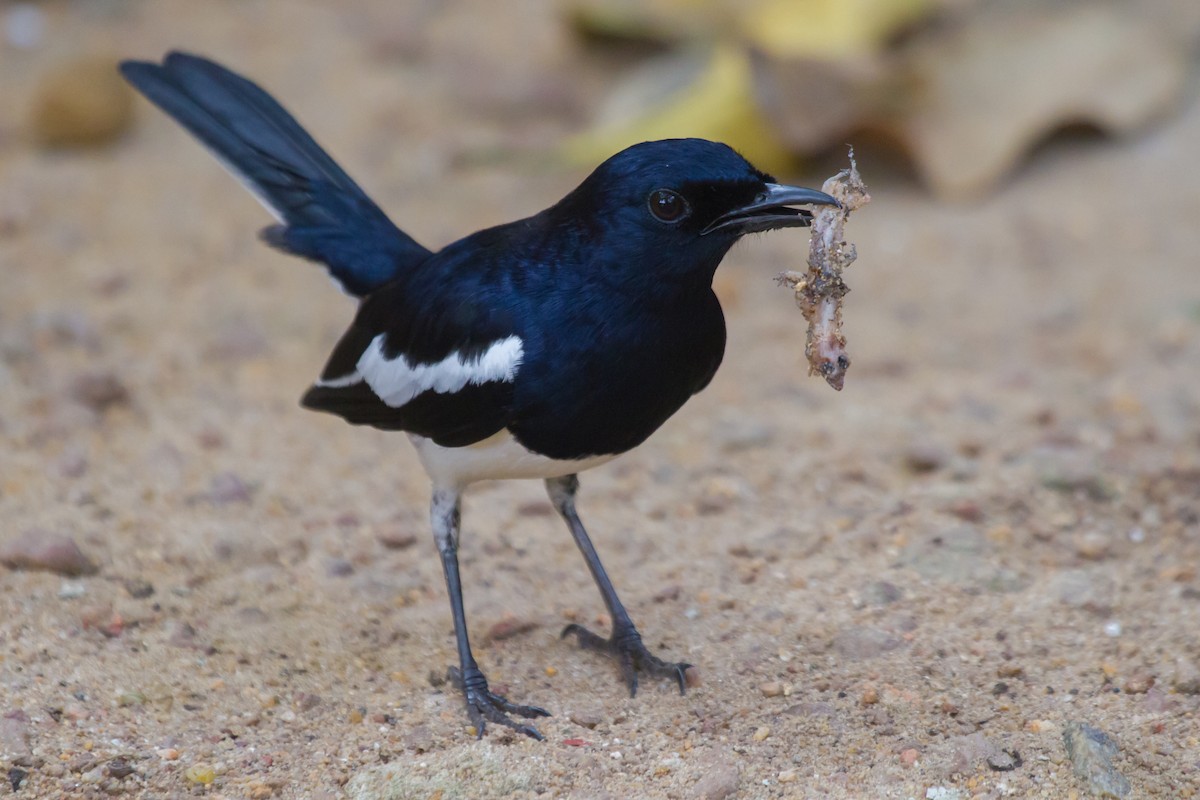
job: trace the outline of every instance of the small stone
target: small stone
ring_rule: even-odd
[[[223,472],[214,476],[211,481],[209,491],[203,495],[203,498],[217,505],[224,505],[234,503],[250,503],[256,488],[248,484],[239,476],[232,472]]]
[[[84,596],[87,591],[87,585],[80,581],[64,581],[61,585],[57,594],[58,598],[63,599],[77,599]]]
[[[30,744],[32,733],[28,716],[22,710],[7,712],[0,720],[0,754],[11,760],[24,759],[32,756]]]
[[[1200,694],[1200,666],[1194,661],[1185,658],[1181,658],[1176,661],[1171,677],[1171,686],[1173,690],[1181,694],[1190,695]]]
[[[918,442],[909,446],[904,455],[904,465],[907,470],[914,473],[921,474],[933,472],[943,466],[948,458],[947,452],[938,446],[927,442]]]
[[[62,64],[42,79],[36,91],[32,117],[32,134],[36,141],[47,147],[86,147],[107,144],[129,129],[133,119],[133,92],[118,73],[115,59],[86,55]]]
[[[70,383],[69,392],[72,399],[96,413],[102,413],[111,408],[130,403],[130,395],[127,389],[117,376],[109,372],[93,372],[79,375]]]
[[[797,780],[798,772],[796,769],[787,769],[778,773],[777,780],[781,783],[791,783]]]
[[[0,563],[11,569],[23,570],[41,570],[72,577],[95,574],[99,568],[86,557],[71,537],[35,527],[0,546]]]
[[[568,718],[574,723],[582,727],[589,729],[594,729],[602,723],[603,719],[600,713],[595,710],[590,709],[586,710],[576,710],[571,712]]]
[[[380,544],[385,548],[391,550],[401,550],[406,549],[416,544],[417,540],[416,534],[410,531],[394,527],[383,530],[378,533],[376,537]]]
[[[319,695],[306,692],[298,692],[293,699],[293,706],[298,710],[302,712],[312,710],[321,704],[322,700]]]
[[[784,694],[784,685],[778,681],[771,681],[760,684],[759,689],[763,696],[768,697],[777,697]]]
[[[138,578],[124,580],[123,585],[125,590],[132,598],[139,599],[144,599],[153,595],[155,590],[153,585],[148,581]]]
[[[349,576],[354,574],[355,569],[352,563],[346,559],[338,558],[328,559],[325,565],[325,572],[328,577],[336,578]]]
[[[109,762],[106,768],[108,775],[119,780],[127,777],[136,771],[124,758],[116,758]]]
[[[1122,626],[1119,620],[1111,620],[1106,622],[1103,629],[1105,635],[1111,638],[1116,638],[1121,636],[1122,632]]]
[[[200,763],[190,766],[185,770],[184,777],[190,783],[198,784],[207,786],[215,782],[216,774],[212,766]]]
[[[18,767],[13,767],[7,772],[7,777],[14,793],[20,791],[28,775],[28,772]]]
[[[771,735],[771,729],[767,726],[760,726],[754,733],[752,737],[753,741],[758,742],[764,741]]]
[[[163,748],[155,751],[160,758],[165,761],[173,761],[179,759],[181,754],[179,750],[175,748]]]
[[[1000,665],[997,669],[997,676],[1003,678],[1019,678],[1023,676],[1024,672],[1022,665],[1008,663]]]
[[[534,630],[539,626],[535,620],[522,619],[512,616],[507,616],[489,628],[487,638],[491,641],[503,641]]]
[[[1081,534],[1075,537],[1074,542],[1076,553],[1083,558],[1096,561],[1105,559],[1110,554],[1111,542],[1108,536],[1098,531],[1093,530]]]
[[[862,594],[862,600],[865,605],[879,607],[890,605],[902,599],[903,593],[901,589],[890,582],[881,580],[873,582],[867,585]]]
[[[1123,686],[1123,691],[1129,694],[1145,694],[1155,685],[1156,679],[1154,675],[1142,669],[1137,669],[1126,680]]]
[[[927,788],[925,796],[926,800],[965,800],[966,795],[956,788],[939,786]]]
[[[713,515],[725,512],[735,504],[748,496],[749,492],[745,485],[734,479],[722,476],[715,476],[704,482],[701,491],[701,495],[696,505],[697,513],[704,515]]]
[[[735,795],[740,787],[741,783],[741,775],[736,765],[726,762],[713,765],[707,775],[693,786],[690,796],[699,800],[724,800]]]
[[[653,595],[652,600],[656,603],[660,603],[677,600],[680,596],[683,588],[678,584],[674,584],[665,587]]]
[[[873,687],[868,687],[862,694],[860,698],[860,705],[865,706],[873,705],[879,702],[879,695],[877,690]]]
[[[1112,758],[1120,751],[1117,743],[1103,731],[1083,723],[1072,721],[1067,724],[1063,733],[1064,744],[1076,775],[1087,782],[1089,790],[1098,797],[1123,798],[1128,796],[1131,790],[1130,782],[1112,766]]]
[[[684,676],[684,680],[686,688],[696,688],[703,685],[703,681],[702,672],[694,665],[688,667],[685,671]]]
[[[838,633],[834,638],[832,644],[833,651],[840,657],[847,660],[863,660],[877,657],[883,653],[894,649],[903,644],[901,640],[879,629],[863,627],[853,627]]]
[[[919,751],[914,748],[909,748],[904,750],[900,753],[899,758],[901,765],[907,767],[912,767],[918,762],[920,755]]]

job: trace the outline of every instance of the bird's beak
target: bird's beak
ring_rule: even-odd
[[[749,204],[732,210],[719,217],[701,231],[701,236],[715,231],[732,229],[740,234],[764,231],[779,228],[809,226],[812,221],[812,214],[809,210],[792,208],[796,205],[831,205],[840,207],[840,203],[833,197],[823,192],[811,189],[777,184],[766,184],[766,189]]]

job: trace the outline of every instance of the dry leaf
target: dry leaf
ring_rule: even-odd
[[[781,142],[772,125],[756,103],[752,90],[752,72],[748,53],[732,45],[722,45],[709,50],[685,52],[652,61],[636,72],[610,99],[594,129],[573,139],[566,147],[567,159],[580,164],[593,164],[630,145],[649,140],[682,137],[698,137],[728,143],[756,165],[768,171],[786,171],[793,162],[792,151]]]
[[[1081,123],[1093,125],[1109,133],[1123,135],[1170,111],[1181,97],[1189,66],[1186,50],[1126,8],[1108,4],[1033,6],[1018,5],[1018,10],[1006,5],[974,16],[968,25],[915,54],[911,70],[925,86],[923,98],[900,125],[900,131],[925,179],[943,195],[976,194],[991,187],[1037,143],[1064,126]]]

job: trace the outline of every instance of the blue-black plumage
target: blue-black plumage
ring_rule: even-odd
[[[349,293],[362,298],[356,317],[301,403],[360,424],[408,432],[434,485],[431,519],[451,599],[460,663],[455,675],[478,733],[489,720],[541,739],[535,727],[511,719],[546,715],[539,707],[516,705],[490,691],[469,647],[458,566],[459,498],[465,486],[480,479],[540,477],[581,550],[614,622],[608,639],[575,625],[565,629],[584,646],[614,655],[632,692],[641,673],[675,678],[682,692],[687,664],[665,662],[650,654],[615,591],[575,511],[576,473],[636,447],[713,378],[725,351],[725,320],[711,285],[714,272],[733,244],[746,233],[810,224],[811,214],[796,205],[837,203],[815,190],[780,185],[725,145],[695,138],[640,143],[611,157],[562,200],[533,217],[473,233],[433,254],[395,226],[280,105],[254,83],[204,58],[171,52],[162,63],[124,62],[120,68],[128,80],[205,144],[280,220],[263,238],[288,252],[323,263]]]

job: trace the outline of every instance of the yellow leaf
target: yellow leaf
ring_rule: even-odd
[[[741,27],[743,35],[752,43],[775,57],[811,57],[834,58],[865,54],[875,51],[898,30],[915,22],[935,8],[934,0],[763,0],[742,17]]]
[[[652,62],[641,76],[626,87],[629,96],[613,98],[617,110],[594,130],[576,137],[566,145],[565,154],[570,161],[581,164],[593,164],[630,145],[649,140],[683,137],[699,137],[727,143],[761,168],[770,171],[786,171],[794,162],[794,158],[780,140],[754,99],[753,77],[748,54],[736,46],[724,44],[707,51],[697,63],[695,53],[673,58],[668,70],[662,61]]]

